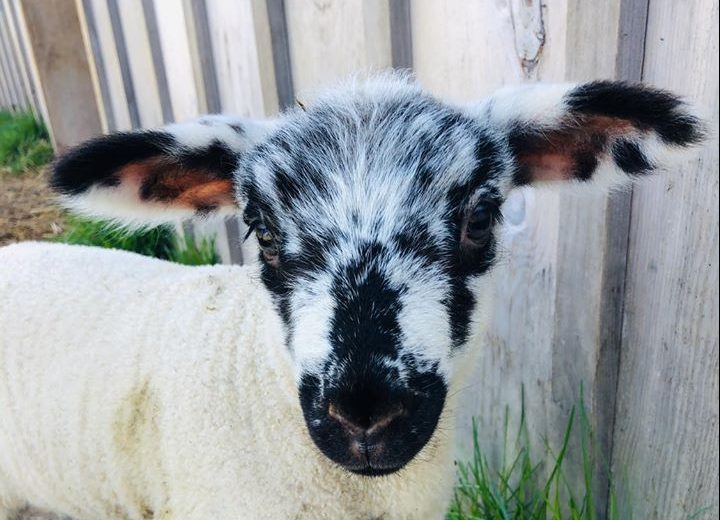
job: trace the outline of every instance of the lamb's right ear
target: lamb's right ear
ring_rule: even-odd
[[[273,122],[256,121],[224,116],[206,116],[190,122],[170,125],[161,129],[112,134],[96,138],[80,145],[61,156],[53,166],[51,185],[60,195],[62,203],[72,210],[90,216],[111,219],[128,226],[152,226],[195,215],[212,213],[231,214],[239,210],[235,197],[234,184],[241,154],[264,139],[274,126]]]
[[[672,93],[644,85],[609,81],[599,81],[585,84],[535,84],[503,89],[480,105],[479,116],[497,132],[507,138],[509,152],[516,166],[511,176],[506,176],[505,188],[511,188],[524,185],[550,184],[562,181],[599,188],[610,188],[626,184],[633,180],[658,171],[671,169],[677,160],[682,160],[688,148],[701,143],[706,137],[705,123],[694,112],[693,108]]]

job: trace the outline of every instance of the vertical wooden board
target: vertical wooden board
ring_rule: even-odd
[[[709,143],[697,159],[689,161],[668,175],[636,188],[633,199],[625,310],[625,321],[615,435],[614,472],[630,476],[629,486],[637,518],[686,518],[705,509],[697,518],[718,518],[718,286],[718,141]],[[710,120],[712,134],[718,136],[718,1],[676,2],[669,0],[650,1],[643,80],[683,94],[703,107]]]
[[[469,456],[469,415],[478,415],[482,442],[489,452],[499,455],[506,404],[516,417],[519,413],[521,388],[524,384],[527,419],[532,432],[542,449],[541,435],[547,435],[552,445],[557,446],[572,406],[577,402],[582,385],[596,420],[611,415],[614,396],[600,395],[598,367],[601,345],[603,296],[605,285],[607,197],[602,194],[574,194],[526,189],[512,193],[503,210],[507,220],[503,235],[504,256],[494,278],[495,298],[488,329],[473,347],[481,351],[477,371],[463,394],[459,413],[460,458]],[[534,80],[557,81],[614,77],[618,35],[620,2],[568,4],[512,1],[467,3],[456,0],[412,3],[413,59],[417,75],[422,84],[447,99],[474,102],[502,85]],[[595,421],[595,430],[608,427],[599,420]]]
[[[126,48],[130,71],[140,118],[141,127],[156,127],[162,125],[164,121],[158,84],[143,7],[142,0],[121,0],[117,2]]]
[[[87,50],[84,45],[75,0],[20,0],[24,29],[27,33],[32,59],[35,65],[47,111],[46,120],[56,149],[61,150],[100,133],[101,129],[98,105],[88,62]]]
[[[221,0],[208,0],[206,4],[209,24],[212,29],[210,35],[216,70],[222,110],[244,116],[260,117],[277,112],[277,98],[274,85],[264,81],[263,75],[272,74],[271,56],[266,55],[269,48],[269,33],[267,29],[257,26],[254,11],[264,7],[264,1],[255,5],[249,0],[228,3]]]
[[[5,88],[5,83],[4,70],[2,65],[0,62],[0,106],[4,109],[9,109],[10,107],[9,95]]]
[[[186,120],[196,116],[201,112],[201,105],[195,83],[186,18],[183,0],[154,0],[154,4],[167,81],[174,117],[178,121]]]
[[[86,51],[92,84],[95,93],[102,130],[104,132],[108,132],[110,120],[114,123],[110,107],[106,100],[108,94],[105,82],[104,64],[102,60],[102,56],[97,52],[98,43],[94,30],[94,20],[88,18],[88,13],[85,8],[89,4],[81,0],[76,0],[76,7],[78,14],[82,37]]]
[[[318,87],[331,85],[353,73],[374,69],[383,69],[391,66],[392,61],[389,31],[389,6],[387,0],[324,0],[316,2],[307,2],[300,0],[286,0],[286,7],[289,43],[295,89],[300,96],[312,95],[312,91]]]
[[[108,92],[108,105],[113,117],[108,119],[113,121],[113,125],[107,129],[111,131],[122,130],[129,130],[133,126],[130,117],[128,102],[125,91],[120,63],[113,33],[113,28],[109,11],[107,0],[86,0],[90,5],[92,12],[92,20],[87,23],[94,23],[98,39],[98,47],[102,56]],[[89,17],[89,13],[85,14]]]
[[[48,117],[47,105],[41,88],[39,75],[36,63],[32,58],[32,53],[29,36],[20,4],[21,0],[7,0],[6,4],[9,8],[8,12],[12,19],[17,38],[18,45],[28,77],[34,107],[37,114],[47,123]]]
[[[0,74],[2,77],[3,88],[7,91],[7,96],[9,100],[9,105],[12,106],[16,104],[16,94],[14,82],[14,79],[11,73],[9,60],[7,58],[8,53],[6,44],[4,41],[6,30],[4,26],[4,18],[1,6],[0,9]]]
[[[18,66],[21,77],[22,87],[26,95],[28,106],[26,107],[39,114],[35,97],[34,87],[31,82],[23,47],[19,36],[16,19],[14,15],[13,6],[10,0],[2,0],[2,4],[6,19],[8,37],[18,61]]]
[[[4,6],[4,4],[0,3],[0,60],[4,61],[5,76],[7,81],[12,102],[16,107],[24,109],[27,108],[27,98],[23,84],[15,50],[10,39],[9,21]]]

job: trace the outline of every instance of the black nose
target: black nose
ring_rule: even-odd
[[[434,431],[442,410],[446,393],[446,388],[442,379],[435,373],[424,374],[402,382],[394,380],[381,373],[369,378],[367,372],[361,372],[362,377],[352,374],[334,380],[334,384],[321,385],[320,379],[309,377],[303,379],[300,389],[300,399],[309,433],[317,446],[327,457],[353,473],[368,476],[388,475],[401,469],[413,459],[427,443]]]

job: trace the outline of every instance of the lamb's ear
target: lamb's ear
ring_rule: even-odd
[[[199,214],[230,214],[238,211],[234,190],[234,182],[242,153],[264,139],[273,126],[273,122],[255,121],[225,116],[206,116],[190,122],[170,125],[161,129],[112,134],[99,137],[84,143],[62,155],[53,166],[51,185],[60,194],[62,203],[73,210],[86,215],[112,219],[124,225],[155,225]]]
[[[581,85],[533,85],[503,89],[483,104],[481,117],[489,117],[491,125],[505,134],[517,166],[508,187],[552,181],[588,181],[610,187],[669,166],[674,152],[702,142],[705,132],[703,123],[682,100],[668,92],[644,86],[619,82],[595,82]]]

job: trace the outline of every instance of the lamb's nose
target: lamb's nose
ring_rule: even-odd
[[[328,416],[339,423],[347,434],[353,439],[364,443],[367,438],[383,432],[393,421],[404,413],[404,409],[401,403],[396,403],[379,407],[373,406],[354,406],[351,404],[340,405],[336,403],[330,403],[328,409]]]

